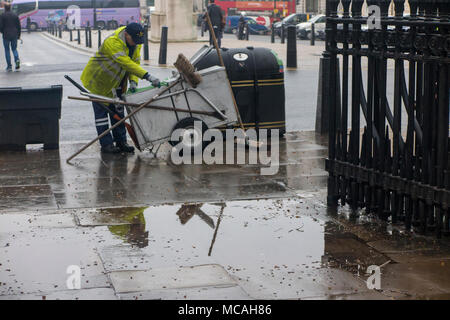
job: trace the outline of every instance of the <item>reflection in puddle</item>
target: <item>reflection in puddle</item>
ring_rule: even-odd
[[[314,264],[319,268],[324,252],[324,222],[308,215],[314,213],[297,199],[285,200],[257,200],[210,204],[185,204],[167,205],[144,208],[122,208],[119,214],[112,219],[116,225],[108,227],[111,232],[129,244],[135,245],[154,257],[156,265],[169,265],[176,261],[178,265],[189,265],[200,263],[219,263],[225,266],[234,265],[237,269],[273,267],[279,265],[304,266]],[[106,211],[110,217],[112,212],[104,208],[102,221],[104,221]]]
[[[123,224],[108,226],[109,231],[123,240],[127,242],[140,248],[148,247],[148,236],[149,232],[146,229],[146,223],[145,218],[143,213],[147,207],[142,207],[140,208],[128,208],[125,210],[123,209],[119,211]],[[103,209],[99,209],[99,215],[105,214],[110,214],[110,211]],[[117,212],[116,215],[117,218]]]

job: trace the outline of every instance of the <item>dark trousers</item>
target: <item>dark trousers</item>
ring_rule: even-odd
[[[114,116],[110,114],[96,102],[93,102],[93,108],[94,110],[96,127],[98,135],[100,135],[104,132],[109,129],[109,120],[112,126],[119,122],[112,117]],[[118,142],[126,142],[126,129],[124,123],[123,123],[116,128],[112,130],[112,136],[110,132],[100,139],[100,143],[102,147],[104,147],[113,144],[113,141]],[[124,116],[124,112],[123,108],[116,108],[116,105],[111,104],[107,107],[112,110],[117,112],[122,119]]]
[[[221,43],[222,33],[219,27],[214,26],[213,29],[214,29],[214,33],[216,37],[219,48],[221,48]],[[211,34],[210,35],[210,45],[213,45],[213,40]]]
[[[19,56],[17,50],[17,39],[3,39],[3,43],[5,52],[5,56],[7,64],[7,67],[12,67],[11,63],[11,59],[10,50],[14,53],[13,54],[15,62],[19,60]]]
[[[245,24],[241,23],[239,23],[238,28],[238,40],[244,40],[244,32]]]

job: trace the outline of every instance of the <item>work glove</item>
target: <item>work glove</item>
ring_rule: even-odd
[[[150,82],[151,82],[152,86],[160,88],[161,87],[160,80],[158,78],[151,76],[148,72],[144,77],[144,79]]]
[[[137,84],[138,85],[135,81],[130,81],[130,92],[132,92],[132,93],[136,92],[137,88]]]

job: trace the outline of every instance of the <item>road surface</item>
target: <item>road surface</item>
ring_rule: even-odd
[[[66,73],[78,81],[84,67],[90,58],[90,54],[64,46],[43,36],[39,33],[26,34],[22,35],[23,43],[18,46],[22,67],[19,72],[5,72],[6,64],[3,56],[0,60],[0,87],[11,87],[48,86],[62,83],[64,97],[62,105],[62,115],[60,125],[60,141],[87,141],[95,137],[94,117],[91,104],[87,102],[76,101],[67,99],[67,96],[78,94],[78,90],[63,78]],[[314,129],[316,99],[317,95],[318,70],[286,71],[286,95],[287,99],[286,114],[288,131],[309,130]],[[158,77],[164,78],[170,75],[171,69],[147,67],[146,69]],[[140,85],[145,85],[143,80]]]

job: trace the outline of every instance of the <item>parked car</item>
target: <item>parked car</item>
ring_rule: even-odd
[[[281,31],[283,27],[285,33],[288,26],[293,25],[295,26],[302,22],[304,22],[308,21],[309,14],[305,14],[295,13],[297,14],[292,14],[285,18],[281,21],[274,23],[274,27],[275,33],[277,36],[281,36]]]
[[[309,39],[311,38],[311,34],[312,24],[314,23],[316,37],[320,36],[319,35],[319,31],[321,31],[325,30],[326,20],[326,16],[324,15],[316,15],[308,21],[297,24],[297,35],[299,39]]]
[[[269,33],[269,29],[263,25],[258,24],[253,18],[249,17],[245,17],[245,21],[249,24],[250,34],[256,35],[257,34],[267,34]],[[237,34],[238,24],[240,16],[228,16],[226,20],[226,24],[224,29],[224,33],[232,33]]]

